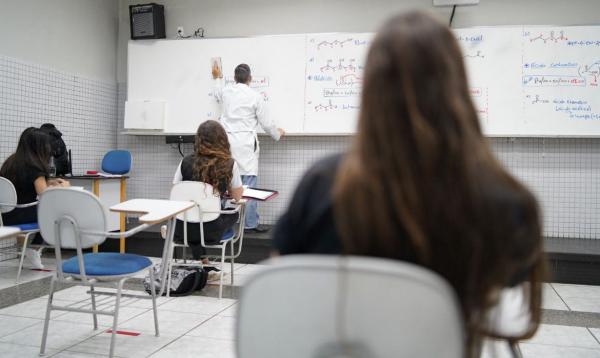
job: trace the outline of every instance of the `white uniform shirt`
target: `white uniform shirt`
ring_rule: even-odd
[[[230,185],[231,188],[237,188],[242,187],[242,182],[239,168],[236,162],[234,162],[232,170],[233,173]],[[183,175],[182,177],[181,167],[183,160],[179,163],[179,164],[173,178],[173,184],[175,184],[179,183],[183,181]]]
[[[261,95],[245,84],[237,83],[223,88],[223,79],[216,79],[214,95],[217,100],[221,104],[222,110],[220,121],[228,135],[231,147],[232,156],[238,163],[241,175],[257,175],[258,171],[259,145],[256,130],[259,124],[274,140],[279,140],[280,134],[276,125],[266,114],[266,110],[264,100]]]

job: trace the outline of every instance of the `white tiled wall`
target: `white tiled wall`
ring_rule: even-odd
[[[538,197],[544,213],[545,235],[557,237],[600,238],[600,139],[514,138],[490,138],[494,151],[507,168],[531,188]],[[350,137],[289,137],[277,142],[262,136],[258,186],[280,190],[280,194],[275,200],[259,205],[262,223],[273,224],[288,204],[294,188],[304,171],[316,160],[328,154],[343,151],[350,143]],[[133,136],[118,135],[119,148],[132,150],[135,164],[128,190],[129,197],[148,197],[167,198],[172,176],[181,158],[176,148],[165,144],[165,137]],[[119,84],[119,128],[122,128],[124,102],[126,98],[126,84]],[[183,150],[186,155],[192,150],[191,145],[184,145]]]
[[[59,71],[43,66],[0,55],[0,132],[2,136],[0,143],[0,163],[15,150],[21,132],[26,128],[32,126],[38,127],[45,122],[54,123],[63,134],[63,138],[68,148],[72,149],[74,163],[73,168],[74,173],[82,173],[86,170],[99,168],[102,156],[109,150],[116,148],[117,108],[117,91],[116,84],[87,79],[74,74]]]

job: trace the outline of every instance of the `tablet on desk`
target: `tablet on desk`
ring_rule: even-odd
[[[244,198],[252,199],[256,200],[265,201],[273,198],[278,195],[278,192],[273,190],[256,188],[252,188],[245,186],[244,185],[244,190],[242,196]]]

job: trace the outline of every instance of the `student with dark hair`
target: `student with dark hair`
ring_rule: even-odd
[[[209,184],[215,189],[215,195],[221,196],[227,193],[236,201],[241,200],[243,190],[241,178],[238,166],[231,155],[229,141],[223,128],[218,122],[210,120],[201,124],[198,128],[195,139],[194,153],[185,157],[181,162],[175,173],[173,184],[183,181],[197,181]],[[239,214],[222,214],[216,220],[203,224],[205,244],[214,244],[219,242],[226,230],[230,229],[239,218]],[[201,259],[206,253],[205,248],[201,246],[200,229],[198,223],[188,223],[187,227],[188,243],[191,247],[194,259]],[[183,242],[184,223],[177,219],[174,239],[178,242]],[[204,259],[205,263],[209,262]]]
[[[31,127],[24,130],[20,137],[15,153],[10,156],[5,160],[0,169],[0,175],[13,183],[17,194],[17,204],[31,203],[37,200],[37,196],[49,187],[54,186],[69,187],[69,182],[59,179],[49,179],[49,170],[48,165],[51,156],[50,137],[40,129]],[[17,208],[7,213],[2,214],[3,224],[9,226],[37,222],[37,206],[33,206],[25,208]],[[36,268],[42,268],[40,256],[37,251],[28,248],[26,255]],[[32,243],[41,243],[42,239],[38,234]]]
[[[259,124],[274,140],[279,140],[285,133],[283,129],[277,127],[273,120],[267,116],[264,100],[261,95],[249,87],[252,80],[250,67],[246,64],[240,64],[235,69],[234,73],[235,85],[223,87],[221,70],[217,65],[213,65],[212,74],[216,84],[215,97],[222,107],[220,121],[228,135],[231,146],[231,152],[233,157],[239,165],[243,183],[253,188],[257,183],[259,151],[259,143],[256,130]],[[246,207],[246,217],[245,226],[246,230],[260,232],[266,231],[263,226],[259,226],[259,220],[256,201],[250,200]]]
[[[310,169],[300,183],[287,211],[280,219],[274,231],[274,247],[280,254],[315,253],[362,255],[403,260],[424,266],[440,274],[452,285],[461,303],[467,338],[468,357],[478,356],[478,350],[489,329],[486,316],[498,302],[498,294],[503,288],[516,286],[528,279],[530,284],[520,286],[529,300],[527,309],[531,315],[530,329],[522,338],[533,336],[540,320],[541,283],[545,267],[538,205],[532,193],[507,172],[494,156],[482,132],[470,94],[460,49],[450,29],[426,14],[411,12],[393,18],[384,25],[373,41],[366,62],[357,135],[348,153],[323,160]]]

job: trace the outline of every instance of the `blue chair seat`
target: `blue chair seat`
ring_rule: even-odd
[[[235,236],[235,232],[230,228],[224,233],[220,241],[223,242],[232,240]]]
[[[153,263],[146,257],[133,254],[107,253],[91,253],[83,255],[86,274],[90,276],[119,276],[137,272],[149,267]],[[62,267],[64,273],[75,274],[80,274],[77,256],[75,256],[64,262]]]
[[[25,223],[27,224],[10,225],[10,227],[17,227],[22,231],[30,231],[39,230],[39,226],[38,223]]]

